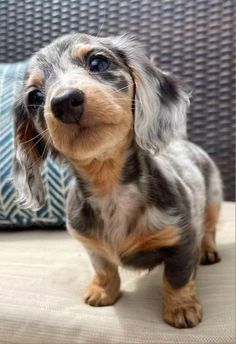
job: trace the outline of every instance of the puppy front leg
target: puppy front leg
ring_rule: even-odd
[[[92,306],[102,306],[111,305],[115,303],[119,296],[120,286],[120,279],[118,269],[118,267],[104,257],[101,256],[96,253],[89,251],[89,254],[91,258],[92,263],[96,273],[92,281],[88,287],[84,297],[85,303],[89,304]]]
[[[170,256],[164,260],[165,268],[163,279],[164,313],[164,320],[169,324],[177,328],[190,328],[195,326],[202,320],[202,307],[197,298],[195,284],[195,278],[196,266],[198,262],[198,253],[196,252],[190,256],[190,251],[185,256],[186,251],[182,251],[181,247],[179,247],[169,251]]]

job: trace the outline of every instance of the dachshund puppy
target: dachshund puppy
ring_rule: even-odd
[[[153,66],[137,43],[126,36],[101,38],[80,34],[70,34],[56,40],[38,52],[30,59],[24,82],[23,91],[14,108],[15,122],[15,146],[14,181],[24,205],[36,209],[44,204],[44,193],[40,171],[44,158],[49,151],[67,161],[73,170],[74,178],[70,188],[67,205],[67,227],[72,236],[81,241],[88,252],[95,270],[95,276],[88,288],[85,297],[85,302],[93,306],[111,305],[118,299],[120,286],[118,266],[139,269],[152,269],[160,263],[164,263],[163,290],[164,320],[176,328],[194,327],[202,320],[202,308],[196,295],[195,282],[196,271],[199,261],[203,264],[212,264],[220,260],[215,243],[215,230],[222,198],[222,189],[220,175],[214,163],[204,151],[186,140],[186,113],[189,102],[189,96],[181,84],[172,77]]]

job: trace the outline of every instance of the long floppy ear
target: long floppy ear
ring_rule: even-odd
[[[189,103],[189,96],[182,86],[181,83],[169,75],[156,68],[146,56],[142,49],[139,47],[138,43],[126,36],[120,36],[116,42],[120,50],[123,51],[127,59],[127,63],[134,81],[135,87],[135,122],[134,126],[136,137],[136,141],[141,148],[153,152],[157,152],[167,145],[173,139],[186,136],[186,114]]]
[[[45,147],[40,134],[38,133],[29,117],[28,111],[24,102],[25,101],[20,100],[15,103],[13,112],[15,128],[15,155],[13,167],[13,182],[19,195],[18,201],[25,208],[29,208],[36,211],[44,204],[44,189],[41,174],[41,168]]]

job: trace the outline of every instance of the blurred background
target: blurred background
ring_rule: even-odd
[[[235,134],[235,47],[234,43],[235,25],[235,0],[132,0],[128,1],[118,0],[63,0],[34,0],[12,0],[6,1],[0,0],[0,62],[13,62],[25,60],[34,52],[58,36],[71,32],[79,32],[102,36],[122,34],[128,32],[136,35],[146,48],[147,53],[160,68],[175,74],[187,82],[192,90],[191,108],[188,117],[188,134],[190,139],[205,149],[214,159],[220,168],[224,181],[225,199],[230,200],[235,200],[235,146],[234,142]]]

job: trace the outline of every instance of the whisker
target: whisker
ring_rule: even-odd
[[[46,140],[45,146],[43,150],[42,157],[42,159],[46,158],[46,153],[48,153],[47,150],[49,148],[50,142],[51,137],[48,137],[47,142]],[[32,164],[32,168],[33,167],[37,164],[38,164],[37,160],[36,162]],[[55,127],[53,133],[55,132],[58,127]],[[45,153],[45,157],[44,155]]]
[[[42,155],[42,159],[46,158],[46,154],[49,152],[48,148],[49,150],[50,142],[50,137],[49,137],[45,144],[45,145]],[[34,166],[39,163],[37,162],[37,160],[36,162],[31,165]],[[55,128],[53,132],[55,132],[57,128]]]
[[[49,147],[51,137],[49,136],[48,140],[46,142],[45,147],[42,154],[42,159],[44,159],[44,152],[46,155],[47,151],[47,150]],[[55,127],[53,131],[53,135],[55,132],[58,128],[59,127]]]
[[[44,159],[46,157],[48,146],[49,148],[50,138],[51,137],[49,137],[46,142],[42,155],[42,159]],[[45,157],[44,156],[45,153]]]
[[[119,89],[113,89],[111,93],[111,94],[116,93],[118,93],[123,90],[130,89],[128,88],[132,85],[128,85],[128,86],[123,87]]]
[[[32,141],[37,138],[37,137],[42,135],[46,133],[48,130],[48,128],[45,130],[41,133],[40,133],[29,140],[21,142],[20,144],[24,144]]]
[[[40,140],[36,140],[38,141],[33,145],[29,151],[27,151],[27,154],[29,154],[39,142],[43,139],[45,134],[43,135],[38,139]]]

